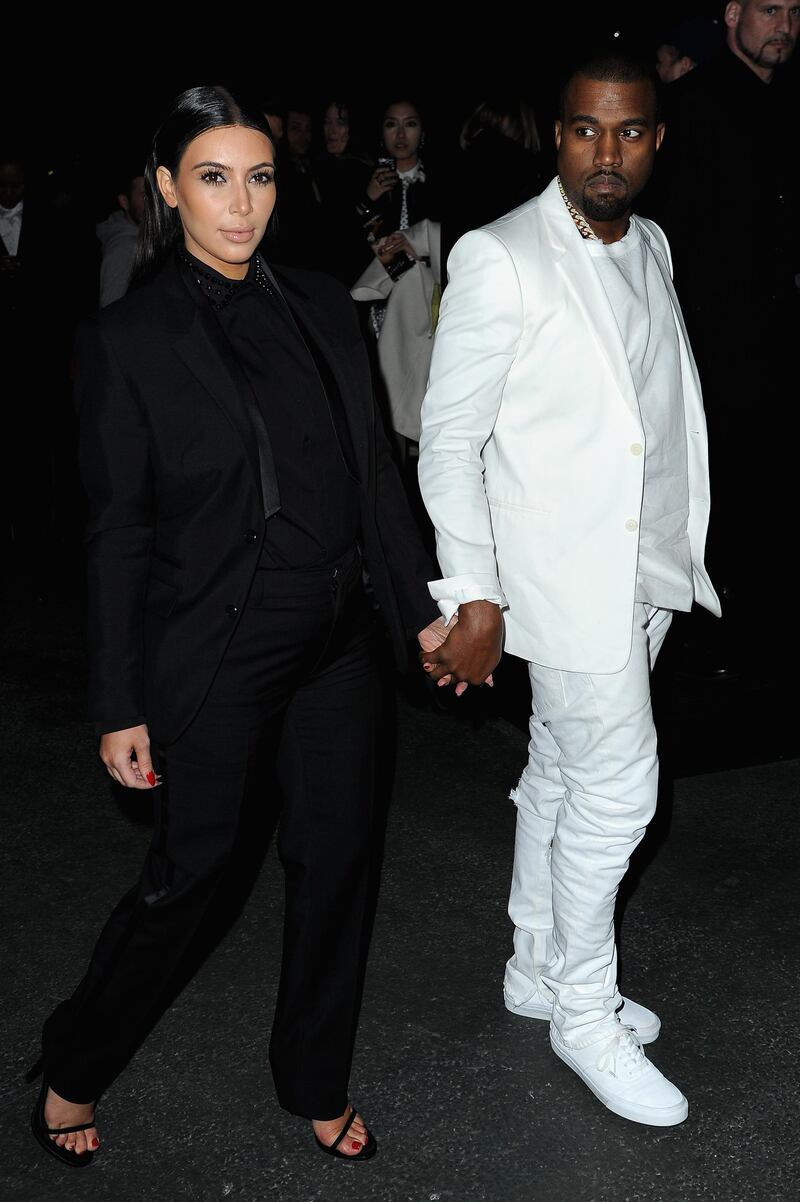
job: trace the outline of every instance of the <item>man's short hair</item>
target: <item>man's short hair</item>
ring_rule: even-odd
[[[724,43],[724,28],[719,20],[711,17],[699,15],[686,18],[679,23],[663,30],[659,44],[670,46],[675,52],[675,60],[684,57],[690,58],[695,64],[700,65],[712,56]]]
[[[595,54],[583,60],[571,69],[564,79],[559,93],[558,110],[559,119],[563,122],[565,118],[567,92],[573,80],[579,77],[600,82],[621,84],[646,83],[650,85],[653,93],[656,109],[656,118],[660,116],[662,91],[660,81],[654,66],[641,57],[621,51],[610,51]]]

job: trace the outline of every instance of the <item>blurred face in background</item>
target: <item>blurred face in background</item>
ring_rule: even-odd
[[[662,83],[672,83],[692,69],[697,64],[687,55],[681,55],[679,49],[673,45],[662,43],[656,51],[656,69]]]
[[[23,199],[25,184],[25,176],[24,169],[21,163],[12,161],[0,162],[0,206],[6,209],[12,209]]]
[[[409,170],[418,160],[418,152],[423,131],[419,112],[411,102],[398,102],[389,106],[384,116],[382,129],[384,145],[388,155],[395,158],[398,170]]]
[[[348,144],[350,127],[348,110],[334,102],[329,105],[324,114],[323,131],[326,151],[333,155],[339,155],[344,152]]]
[[[312,118],[310,113],[292,110],[287,112],[286,135],[286,143],[291,155],[298,158],[303,158],[308,152],[312,137]]]
[[[157,184],[169,208],[177,208],[183,228],[186,249],[198,259],[230,279],[244,279],[250,259],[263,237],[276,200],[273,144],[266,135],[257,130],[239,126],[227,126],[206,131],[191,141],[183,154],[176,175],[163,166],[157,167]]]
[[[135,224],[139,225],[143,219],[145,202],[145,182],[143,174],[132,178],[128,192],[118,194],[118,202],[121,207]]]

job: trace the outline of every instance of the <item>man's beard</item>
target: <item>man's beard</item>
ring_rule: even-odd
[[[781,64],[782,60],[780,51],[786,51],[790,55],[792,47],[787,43],[778,43],[768,42],[756,49],[747,46],[742,39],[737,25],[735,32],[736,43],[743,55],[757,66],[772,68]]]
[[[581,207],[583,213],[591,221],[605,222],[620,220],[630,209],[631,199],[626,182],[624,190],[603,195],[595,194],[584,185]]]

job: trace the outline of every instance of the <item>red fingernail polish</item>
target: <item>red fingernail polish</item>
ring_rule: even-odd
[[[98,1138],[94,1137],[91,1142],[92,1142],[92,1147],[95,1148],[99,1147],[100,1142]]]
[[[146,774],[146,779],[151,786],[154,786],[156,782],[155,772],[151,770]]]

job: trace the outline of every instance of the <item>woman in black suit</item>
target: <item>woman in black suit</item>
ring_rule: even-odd
[[[234,845],[242,804],[265,748],[272,751],[284,797],[277,844],[286,875],[285,940],[270,1058],[280,1105],[311,1120],[320,1148],[351,1160],[370,1159],[377,1144],[347,1098],[364,955],[376,689],[371,633],[374,606],[363,591],[364,566],[401,658],[416,633],[427,647],[444,637],[425,583],[432,575],[374,412],[367,361],[352,304],[341,284],[312,272],[270,269],[256,251],[275,204],[274,149],[268,125],[221,88],[202,86],[179,95],[155,137],[146,175],[147,208],[132,292],[83,325],[77,353],[81,467],[91,509],[87,540],[91,667],[90,710],[100,736],[100,756],[114,780],[132,789],[156,790],[156,829],[140,881],[111,914],[77,991],[46,1020],[43,1035],[43,1084],[31,1121],[39,1142],[66,1164],[86,1166],[99,1143],[93,1110],[97,1099],[127,1062],[171,992],[190,940],[211,905]]]

